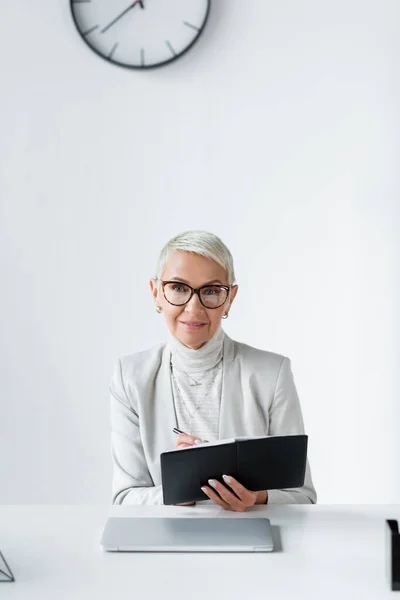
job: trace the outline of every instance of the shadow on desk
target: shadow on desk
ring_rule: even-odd
[[[273,525],[271,525],[272,536],[273,540],[274,548],[273,552],[281,552],[283,551],[280,530],[279,526]]]

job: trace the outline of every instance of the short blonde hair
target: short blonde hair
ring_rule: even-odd
[[[235,283],[235,277],[233,259],[231,252],[221,239],[215,235],[206,231],[198,230],[190,230],[179,234],[170,239],[164,246],[159,257],[156,272],[157,279],[161,279],[163,273],[168,259],[171,254],[176,251],[182,251],[189,252],[206,257],[215,261],[226,270],[228,277],[228,284],[231,285]]]

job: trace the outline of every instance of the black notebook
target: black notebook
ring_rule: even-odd
[[[169,451],[161,454],[161,469],[164,504],[168,505],[209,499],[200,488],[208,483],[208,479],[215,479],[223,483],[222,474],[231,475],[248,489],[254,491],[303,487],[306,467],[308,435],[289,435],[289,436],[243,437],[204,443],[197,446]]]

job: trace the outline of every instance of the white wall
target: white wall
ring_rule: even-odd
[[[111,501],[111,467],[109,448],[108,380],[116,357],[153,345],[165,337],[165,328],[154,309],[148,286],[161,245],[173,235],[187,228],[205,228],[221,236],[234,253],[240,291],[225,329],[232,338],[290,356],[310,439],[310,460],[320,502],[400,502],[399,386],[396,371],[399,358],[398,208],[400,4],[397,0],[257,0],[215,0],[204,37],[183,59],[168,67],[143,74],[107,65],[82,43],[73,27],[67,0],[41,0],[39,8],[28,0],[3,0],[0,9],[0,135],[0,257],[2,290],[0,296],[0,503],[101,503]]]

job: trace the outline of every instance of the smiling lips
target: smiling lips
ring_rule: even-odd
[[[203,326],[207,324],[203,322],[193,321],[191,322],[180,322],[188,329],[192,329],[194,330],[199,329]]]

